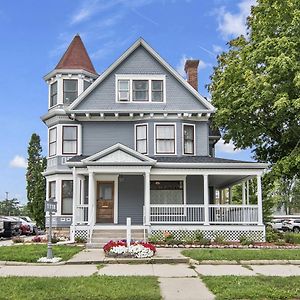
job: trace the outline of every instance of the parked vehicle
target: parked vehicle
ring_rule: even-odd
[[[278,230],[283,230],[283,224],[285,221],[285,219],[273,219],[270,223],[266,224],[271,227],[273,228],[271,229]]]
[[[13,236],[20,235],[21,233],[21,223],[11,217],[1,217],[1,221],[3,222],[3,229],[4,229],[2,233],[0,233],[0,237],[7,237],[9,238]]]
[[[20,230],[22,235],[26,235],[35,234],[36,232],[36,225],[29,222],[25,220],[22,217],[16,216],[12,217],[10,217],[16,220],[18,222],[20,222]]]
[[[300,231],[300,219],[289,219],[289,220],[284,222],[282,228],[285,231],[292,231],[296,233],[299,233]]]

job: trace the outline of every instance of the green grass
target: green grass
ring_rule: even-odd
[[[0,247],[0,261],[8,261],[29,262],[37,262],[38,259],[47,255],[47,244],[32,244],[28,245],[20,245],[6,246]],[[61,245],[53,246],[53,255],[56,257],[60,257],[64,260],[67,260],[83,249],[82,247],[74,246]]]
[[[111,300],[138,300],[142,299],[149,300],[157,300],[161,299],[157,278],[153,277],[119,277],[97,276],[89,277],[54,278],[22,277],[14,277],[0,278],[0,299],[11,300],[24,299],[28,300],[33,299],[46,300],[52,300],[56,299],[65,300],[70,299],[74,300],[78,299]]]
[[[184,255],[192,258],[199,261],[208,260],[233,260],[237,261],[244,260],[300,260],[300,253],[299,249],[252,249],[254,250],[246,249],[193,249],[189,250],[183,250],[182,253]]]
[[[205,276],[201,278],[207,286],[216,296],[216,300],[235,299],[244,299],[267,300],[272,299],[276,300],[285,299],[300,299],[300,276],[294,277],[282,277],[260,276],[249,277],[243,276]]]

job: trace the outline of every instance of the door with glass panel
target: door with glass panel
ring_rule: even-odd
[[[114,182],[112,181],[106,182],[102,181],[97,183],[97,196],[96,217],[96,223],[113,223],[114,221]]]

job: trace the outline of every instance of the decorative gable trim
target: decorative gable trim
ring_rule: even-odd
[[[140,46],[142,46],[162,65],[179,81],[182,85],[194,95],[196,99],[206,107],[209,112],[215,112],[215,107],[211,103],[198,93],[188,82],[184,80],[182,76],[170,65],[148,44],[141,38],[140,38],[126,51],[108,68],[104,71],[89,88],[85,91],[70,105],[68,110],[74,110],[91,91],[95,89],[108,75],[112,73],[114,69],[115,69],[132,53]]]
[[[109,163],[118,164],[126,164],[128,165],[133,164],[154,165],[156,162],[156,160],[150,158],[124,145],[119,143],[114,145],[93,155],[82,160],[82,163],[86,165],[103,164],[111,164]]]

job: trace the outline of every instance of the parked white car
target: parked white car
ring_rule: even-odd
[[[300,219],[290,219],[286,221],[283,224],[282,229],[285,231],[292,231],[296,233],[299,233],[300,231]]]
[[[271,229],[278,230],[282,230],[283,224],[285,220],[286,219],[274,219],[268,224],[273,228]]]

